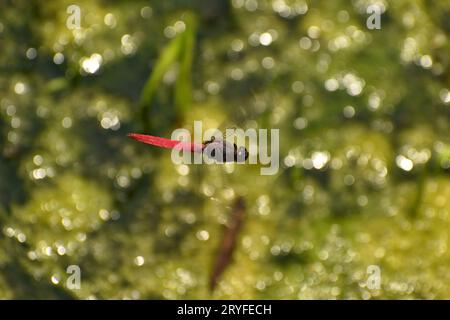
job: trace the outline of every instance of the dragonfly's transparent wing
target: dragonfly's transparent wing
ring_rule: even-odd
[[[234,133],[235,130],[239,127],[235,125],[229,126],[231,125],[223,126],[225,125],[221,125],[217,128],[208,130],[215,130],[213,134],[209,136],[210,133],[206,135],[207,142],[211,142],[217,140],[227,140],[227,138],[232,137]]]
[[[226,140],[226,139],[231,137],[235,132],[238,128],[237,126],[230,126],[232,127],[227,127],[224,131],[223,139]]]

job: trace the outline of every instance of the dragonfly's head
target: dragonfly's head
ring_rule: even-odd
[[[245,162],[247,159],[249,155],[249,154],[246,148],[244,147],[239,147],[237,150],[235,157],[235,161],[238,162]]]

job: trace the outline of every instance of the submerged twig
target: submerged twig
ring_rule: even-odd
[[[229,225],[225,231],[219,250],[212,274],[210,280],[210,289],[212,292],[215,288],[221,275],[230,263],[234,249],[235,248],[240,229],[245,215],[245,202],[243,197],[239,197],[235,202],[233,208],[231,220]]]

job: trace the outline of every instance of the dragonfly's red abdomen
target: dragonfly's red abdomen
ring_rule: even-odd
[[[172,149],[176,148],[180,150],[185,150],[193,152],[201,152],[203,148],[203,144],[199,144],[188,142],[183,142],[175,140],[168,139],[160,137],[148,135],[133,133],[129,133],[128,136],[140,142],[152,145],[163,148]]]

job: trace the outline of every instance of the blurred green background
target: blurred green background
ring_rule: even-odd
[[[123,299],[231,298],[262,299],[315,299],[450,298],[450,120],[449,65],[450,1],[399,0],[395,1],[217,0],[202,1],[2,0],[0,4],[0,298],[5,299]],[[194,120],[203,120],[207,127],[280,128],[280,171],[274,176],[260,176],[258,165],[173,165],[169,152],[138,143],[126,137],[127,132],[139,132],[167,137],[178,127],[192,128]],[[213,270],[222,256],[219,249],[233,218],[236,198],[245,202],[242,228],[235,234],[236,245],[213,290],[209,289]],[[380,30],[368,30],[366,7],[377,2],[383,10]],[[81,288],[75,291],[66,287],[68,265],[81,267]],[[67,28],[68,5],[80,6],[80,30]],[[377,265],[382,275],[379,289],[368,286],[368,268]]]

